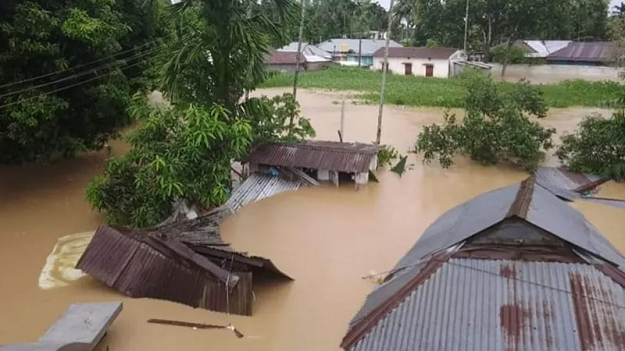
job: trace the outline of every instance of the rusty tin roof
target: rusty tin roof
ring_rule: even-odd
[[[259,146],[252,151],[245,161],[272,166],[319,169],[352,173],[368,172],[372,160],[377,156],[378,146],[370,144],[358,143],[344,143],[328,141],[307,141],[300,143],[265,144]]]
[[[475,198],[447,212],[428,228],[412,249],[403,257],[383,284],[371,293],[350,323],[350,328],[341,345],[345,350],[462,350],[468,349],[489,350],[625,350],[624,344],[618,344],[614,335],[625,336],[625,311],[620,311],[621,320],[603,312],[593,302],[569,294],[568,306],[563,304],[562,291],[589,295],[587,289],[596,288],[591,293],[624,306],[625,259],[582,215],[530,178],[524,182],[490,192]],[[559,319],[538,320],[539,315],[547,313],[540,306],[549,303],[549,314],[568,319],[567,327],[561,326]],[[514,285],[515,279],[527,280],[536,284]],[[456,268],[463,265],[468,267],[460,267],[470,272],[457,273]],[[593,348],[588,345],[616,346],[612,348]],[[458,298],[474,298],[461,304]],[[511,263],[504,257],[515,257]],[[499,301],[495,309],[491,301]],[[511,300],[505,296],[519,297]]]
[[[596,62],[613,62],[617,61],[620,51],[615,43],[611,42],[573,42],[567,46],[547,56],[547,61],[573,61]]]
[[[397,47],[395,48],[389,48],[389,52],[388,57],[393,58],[410,58],[433,59],[442,59],[447,60],[455,53],[459,51],[459,49],[442,47]],[[373,56],[377,58],[384,58],[384,48],[383,48],[376,51]]]
[[[404,300],[349,349],[355,351],[416,350],[540,351],[611,350],[625,350],[625,288],[589,264],[574,264],[496,260],[452,259],[445,263],[406,296]]]

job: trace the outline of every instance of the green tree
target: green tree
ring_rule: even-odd
[[[534,121],[530,120],[527,116],[545,117],[547,110],[539,90],[525,82],[518,83],[508,91],[503,91],[488,77],[477,74],[471,74],[464,78],[469,93],[465,102],[465,115],[460,123],[454,115],[446,114],[442,125],[425,126],[423,131],[419,134],[416,146],[416,152],[423,153],[425,163],[437,158],[442,167],[449,167],[453,162],[454,156],[459,155],[467,156],[485,165],[493,165],[499,163],[510,163],[526,169],[534,169],[544,158],[544,151],[552,147],[551,137],[556,130],[544,128]]]
[[[169,109],[148,108],[144,102],[134,105],[132,115],[136,118],[147,117],[146,123],[128,137],[132,148],[123,158],[110,160],[103,176],[92,181],[87,190],[87,198],[95,209],[106,213],[109,222],[141,227],[153,225],[163,220],[170,214],[172,203],[180,200],[207,209],[222,205],[229,195],[231,162],[241,158],[256,144],[286,140],[295,141],[315,135],[309,120],[299,117],[299,106],[291,94],[273,98],[242,99],[244,91],[252,89],[265,78],[264,58],[272,39],[278,38],[284,23],[288,20],[293,4],[286,0],[276,0],[275,4],[282,12],[283,21],[274,21],[262,11],[259,3],[253,0],[236,2],[228,0],[188,0],[174,7],[174,40],[165,48],[160,58],[164,65],[164,91],[174,105]]]
[[[233,118],[228,111],[217,105],[206,107],[189,105],[166,109],[156,109],[150,111],[145,123],[127,138],[132,148],[125,156],[109,161],[103,176],[98,177],[91,182],[87,190],[87,197],[95,209],[107,213],[107,222],[142,227],[154,225],[168,216],[171,210],[171,204],[178,199],[183,199],[207,209],[222,204],[227,198],[227,190],[230,186],[230,160],[244,156],[252,139],[252,128],[246,121],[224,122]]]
[[[574,171],[602,176],[621,181],[625,179],[625,113],[624,109],[619,109],[609,118],[605,118],[600,115],[593,115],[586,117],[572,134],[566,134],[561,137],[562,143],[556,154],[564,165]]]
[[[58,156],[72,156],[78,152],[97,149],[129,122],[126,109],[133,93],[144,87],[143,72],[149,66],[148,57],[156,48],[158,12],[164,4],[139,0],[101,1],[33,0],[3,3],[0,20],[0,87],[0,163],[13,163],[48,159]]]

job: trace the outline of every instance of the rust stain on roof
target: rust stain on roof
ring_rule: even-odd
[[[517,304],[506,304],[500,307],[500,324],[507,338],[506,351],[515,351],[519,349],[519,344],[530,313],[522,307]]]
[[[516,271],[513,266],[505,264],[504,263],[501,267],[500,272],[500,276],[508,278],[516,278]]]

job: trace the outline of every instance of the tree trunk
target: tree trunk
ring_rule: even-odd
[[[511,39],[508,39],[508,43],[506,45],[506,49],[504,57],[504,61],[502,65],[501,77],[504,78],[509,62],[511,49],[513,45],[513,43]]]

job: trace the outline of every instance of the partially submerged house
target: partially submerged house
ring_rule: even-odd
[[[385,46],[385,39],[350,39],[339,38],[328,40],[318,45],[319,48],[331,54],[334,62],[351,62],[353,66],[357,66],[359,62],[362,67],[369,67],[374,65],[374,53]],[[402,47],[402,45],[390,39],[389,43],[389,47],[394,48]]]
[[[395,47],[389,48],[387,69],[394,74],[414,76],[446,78],[450,77],[453,73],[453,62],[467,62],[467,58],[464,51],[452,48],[434,47]],[[381,48],[374,53],[374,63],[371,69],[382,70],[384,66],[384,59],[385,49]]]
[[[526,59],[544,60],[551,54],[568,46],[573,41],[567,40],[518,40],[514,45],[524,50]]]
[[[614,42],[573,42],[563,48],[550,54],[546,58],[547,63],[553,64],[564,65],[597,66],[613,66],[622,59],[622,52]]]
[[[429,350],[478,350],[482,351],[535,350],[585,351],[590,350],[625,350],[625,259],[582,215],[530,178],[524,182],[486,193],[448,211],[430,226],[379,287],[368,296],[364,304],[349,324],[349,329],[341,345],[343,349],[352,351]]]
[[[353,180],[356,185],[368,184],[370,171],[374,171],[377,167],[377,158],[378,146],[370,144],[358,143],[346,143],[327,141],[305,141],[300,143],[286,143],[264,144],[255,148],[245,160],[249,173],[262,172],[273,167],[278,167],[305,172],[317,180],[322,181],[331,181],[338,187],[340,178]]]
[[[214,220],[221,214],[216,211],[192,220],[170,224],[148,230],[134,230],[103,225],[99,227],[76,267],[107,285],[131,297],[143,297],[167,300],[181,303],[194,307],[241,315],[251,315],[253,302],[253,277],[268,275],[291,279],[276,268],[271,261],[231,250],[221,239],[218,230],[219,223]]]

